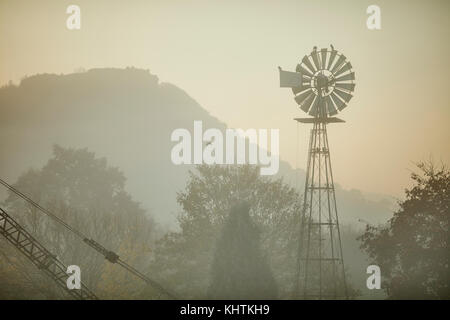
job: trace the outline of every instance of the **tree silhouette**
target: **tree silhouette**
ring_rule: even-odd
[[[224,225],[221,236],[217,242],[211,272],[211,280],[208,296],[213,299],[272,299],[276,298],[276,284],[268,264],[261,250],[260,241],[260,232],[251,220],[249,213],[249,204],[242,202],[231,209],[230,214]]]
[[[178,194],[178,201],[183,210],[179,217],[180,230],[168,233],[159,241],[153,252],[154,261],[150,267],[150,272],[158,275],[183,298],[198,299],[206,298],[210,284],[210,278],[215,252],[215,246],[229,217],[231,208],[236,204],[245,201],[251,204],[249,215],[260,231],[260,242],[262,249],[267,255],[267,259],[278,286],[278,298],[289,298],[292,294],[294,277],[296,273],[296,255],[298,248],[298,213],[300,212],[301,198],[295,190],[280,179],[274,179],[259,175],[258,167],[246,165],[237,166],[201,165],[192,173],[185,189]]]
[[[406,191],[406,200],[400,203],[400,208],[388,222],[386,226],[373,227],[368,225],[364,234],[359,238],[362,242],[361,247],[368,252],[370,256],[379,267],[384,278],[383,285],[390,299],[450,299],[450,284],[449,259],[450,255],[449,240],[450,194],[450,172],[446,167],[436,168],[432,163],[422,163],[418,165],[420,173],[413,173],[412,178],[415,184],[412,188]]]

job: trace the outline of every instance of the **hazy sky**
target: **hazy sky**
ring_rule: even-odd
[[[293,100],[292,92],[278,87],[278,66],[293,71],[299,60],[315,46],[324,47],[332,44],[350,59],[357,76],[355,96],[340,116],[348,122],[330,126],[329,131],[335,180],[346,188],[356,188],[367,191],[400,195],[409,182],[409,175],[415,161],[430,159],[450,163],[449,94],[450,48],[450,1],[364,1],[212,1],[167,0],[161,1],[63,0],[43,1],[0,0],[0,85],[12,80],[17,84],[23,76],[39,73],[69,73],[78,68],[133,66],[148,69],[163,81],[172,83],[182,88],[212,114],[234,128],[280,128],[280,156],[295,166],[297,140],[300,144],[298,166],[305,167],[308,126],[300,127],[298,141],[296,125],[292,118],[304,115]],[[382,30],[372,32],[366,28],[366,9],[371,3],[381,6]],[[71,31],[66,29],[66,7],[75,3],[81,7],[81,30]]]

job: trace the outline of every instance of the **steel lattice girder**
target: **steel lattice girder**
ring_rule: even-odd
[[[0,207],[0,232],[3,236],[35,265],[46,274],[55,281],[57,285],[63,289],[70,295],[76,299],[85,300],[94,300],[98,299],[95,294],[91,291],[81,282],[81,289],[73,289],[71,290],[67,288],[67,280],[69,276],[66,272],[67,268],[57,257],[50,252],[34,238],[10,216],[2,209]]]

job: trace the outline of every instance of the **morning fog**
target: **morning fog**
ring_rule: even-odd
[[[225,129],[225,136],[221,130],[214,128],[210,128],[204,131],[202,121],[194,121],[193,135],[189,130],[182,128],[175,129],[171,135],[171,142],[179,142],[172,147],[171,156],[171,160],[175,165],[188,164],[245,164],[260,165],[260,175],[273,175],[277,173],[279,169],[279,129],[270,129],[270,149],[268,138],[269,129]]]

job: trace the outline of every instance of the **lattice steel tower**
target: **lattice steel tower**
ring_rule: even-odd
[[[348,298],[340,230],[327,131],[327,124],[345,122],[333,116],[346,107],[352,96],[355,86],[354,82],[355,78],[351,63],[331,45],[331,49],[323,48],[319,52],[315,46],[310,55],[304,56],[301,63],[297,65],[296,72],[292,72],[280,70],[280,87],[291,87],[296,101],[302,110],[312,116],[307,118],[295,118],[300,123],[311,123],[313,127],[310,135],[305,186],[302,211],[300,217],[300,230],[297,272],[295,283],[295,298],[314,299],[337,299]]]

